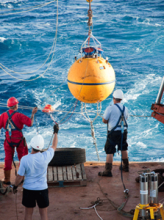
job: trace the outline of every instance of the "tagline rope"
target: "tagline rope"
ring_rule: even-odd
[[[54,113],[57,112],[62,112],[70,114],[79,114],[84,116],[84,112],[83,111],[79,112],[76,111],[72,112],[74,111],[59,110],[55,109],[54,112]],[[22,109],[32,110],[34,107],[19,105],[19,108]],[[136,115],[128,115],[131,117],[144,117],[142,118],[146,117],[150,117],[151,119],[151,116]],[[4,103],[0,103],[0,107],[4,107],[7,108],[7,105]],[[87,110],[88,113],[97,113],[97,111]],[[98,118],[98,116],[102,117],[102,116],[99,112],[97,116]],[[42,108],[37,107],[39,108],[37,109],[42,111]],[[54,90],[54,92],[52,94],[56,92]],[[88,120],[86,116],[85,118]],[[57,90],[59,87],[56,89]]]

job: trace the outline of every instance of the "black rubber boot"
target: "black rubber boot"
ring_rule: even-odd
[[[126,159],[122,159],[123,163],[122,168],[123,171],[128,172],[129,172],[129,163],[128,158]],[[121,171],[121,164],[119,168]]]
[[[99,172],[98,175],[101,176],[112,177],[112,171],[111,173],[112,167],[112,163],[106,163],[105,166],[105,170],[103,172]]]
[[[3,184],[7,185],[11,185],[10,178],[11,170],[4,170],[4,175],[5,177],[3,181]]]

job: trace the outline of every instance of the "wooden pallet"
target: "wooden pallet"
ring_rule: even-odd
[[[79,186],[86,186],[87,184],[85,171],[84,166],[84,164],[76,164],[78,165],[66,166],[49,166],[47,172],[47,179],[48,185],[49,187],[53,187],[58,186],[58,187]]]

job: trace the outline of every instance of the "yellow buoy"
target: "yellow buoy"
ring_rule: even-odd
[[[71,67],[68,74],[68,86],[70,91],[75,98],[85,103],[95,103],[100,102],[106,99],[112,92],[115,86],[115,74],[114,70],[111,65],[111,64],[101,57],[94,58],[90,57],[90,58],[83,57],[83,58],[78,59]]]

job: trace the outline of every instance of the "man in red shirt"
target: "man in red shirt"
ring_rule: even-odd
[[[6,137],[4,143],[5,156],[4,175],[5,177],[3,183],[9,185],[11,184],[10,179],[10,175],[12,167],[12,163],[15,149],[15,146],[17,151],[19,161],[23,156],[28,154],[28,150],[25,138],[24,137],[22,131],[24,125],[25,125],[29,127],[33,126],[34,116],[37,111],[37,107],[35,107],[32,111],[31,119],[23,114],[18,112],[17,111],[18,107],[18,103],[19,103],[17,99],[13,97],[12,97],[7,100],[7,105],[9,108],[9,110],[1,115],[0,118],[0,129],[3,128],[6,130]]]

